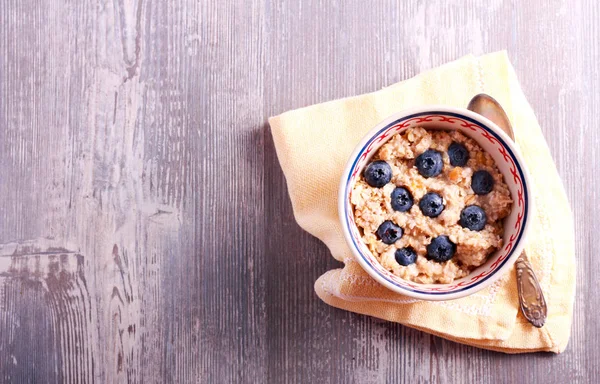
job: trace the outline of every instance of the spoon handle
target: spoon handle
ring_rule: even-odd
[[[524,250],[516,262],[517,283],[520,305],[523,314],[528,321],[536,327],[540,328],[544,325],[547,315],[547,307],[544,296],[537,278],[526,256]]]

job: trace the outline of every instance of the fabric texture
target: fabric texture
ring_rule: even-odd
[[[513,68],[505,52],[498,52],[479,57],[467,56],[376,92],[328,102],[290,111],[269,119],[279,161],[284,172],[295,217],[301,227],[324,242],[328,247],[333,257],[344,264],[343,268],[328,271],[315,282],[316,293],[325,302],[335,307],[396,322],[458,342],[482,348],[511,353],[542,351],[561,352],[566,348],[570,334],[575,287],[575,263],[574,228],[571,211],[564,189],[533,111],[523,93]],[[520,314],[514,266],[500,279],[485,290],[457,300],[438,302],[421,301],[392,292],[375,281],[355,261],[344,239],[337,211],[337,194],[342,171],[349,156],[364,134],[383,119],[404,108],[435,103],[465,108],[472,96],[482,92],[490,94],[504,106],[513,125],[517,141],[533,180],[534,218],[527,238],[526,251],[540,281],[548,306],[548,317],[543,328],[535,328]]]

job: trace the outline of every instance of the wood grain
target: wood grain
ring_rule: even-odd
[[[597,314],[600,300],[594,289],[600,263],[594,256],[594,235],[599,231],[600,132],[595,126],[600,76],[597,70],[600,4],[595,0],[565,1],[454,0],[361,2],[316,0],[296,2],[256,0],[246,2],[118,0],[8,0],[0,2],[0,245],[0,382],[57,382],[244,382],[253,383],[496,382],[591,383],[600,373],[600,321]],[[296,226],[266,119],[289,109],[377,89],[469,53],[479,54],[506,48],[540,122],[573,206],[577,237],[578,287],[571,343],[563,355],[511,356],[467,347],[397,325],[331,308],[318,300],[312,289],[317,276],[337,266],[325,246]]]

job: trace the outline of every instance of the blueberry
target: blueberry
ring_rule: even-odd
[[[432,177],[439,175],[442,171],[443,167],[443,163],[442,154],[436,150],[428,149],[423,153],[416,158],[415,164],[419,172],[422,176],[427,178]]]
[[[439,262],[443,262],[451,259],[456,251],[456,245],[449,240],[448,236],[442,235],[437,237],[433,238],[429,245],[427,245],[427,255],[428,259],[433,260]]]
[[[419,203],[419,207],[424,215],[433,218],[439,216],[444,209],[443,199],[440,195],[434,192],[429,192],[422,197]]]
[[[365,168],[364,173],[364,177],[366,181],[369,185],[373,187],[380,188],[389,183],[392,177],[392,170],[389,164],[382,160],[378,160],[371,163]]]
[[[377,230],[377,234],[381,241],[386,244],[393,244],[402,237],[403,233],[403,229],[391,221],[387,220],[380,225]]]
[[[411,194],[406,188],[402,187],[397,187],[392,191],[391,196],[391,204],[392,208],[396,211],[405,212],[409,210],[413,205],[413,199]]]
[[[466,147],[462,144],[454,142],[448,147],[448,155],[450,160],[450,164],[454,166],[461,166],[461,167],[465,165],[469,159],[469,153]]]
[[[476,205],[469,205],[462,210],[460,216],[459,222],[461,226],[469,229],[475,231],[479,231],[483,229],[486,225],[487,217],[485,211],[480,207]]]
[[[416,259],[417,259],[417,255],[413,248],[411,247],[407,247],[405,248],[397,249],[395,252],[395,259],[400,265],[405,266],[415,263]]]
[[[484,170],[480,170],[475,172],[472,176],[471,187],[475,194],[479,195],[483,195],[487,194],[492,191],[494,184],[494,180],[491,174]]]

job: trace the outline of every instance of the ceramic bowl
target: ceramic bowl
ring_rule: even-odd
[[[455,299],[469,295],[486,288],[504,274],[516,260],[523,250],[525,240],[532,216],[532,198],[530,178],[522,157],[514,142],[496,125],[488,119],[466,109],[443,106],[423,106],[402,111],[382,121],[364,136],[350,157],[343,173],[339,190],[339,214],[345,238],[357,261],[374,279],[391,290],[404,295],[424,300],[446,300]],[[473,139],[493,157],[508,186],[514,202],[510,215],[504,219],[504,229],[503,246],[489,257],[486,263],[472,271],[469,275],[448,284],[422,284],[402,279],[382,267],[361,239],[360,231],[355,223],[350,198],[352,188],[371,158],[383,144],[395,134],[415,126],[419,126],[430,129],[456,130]]]

